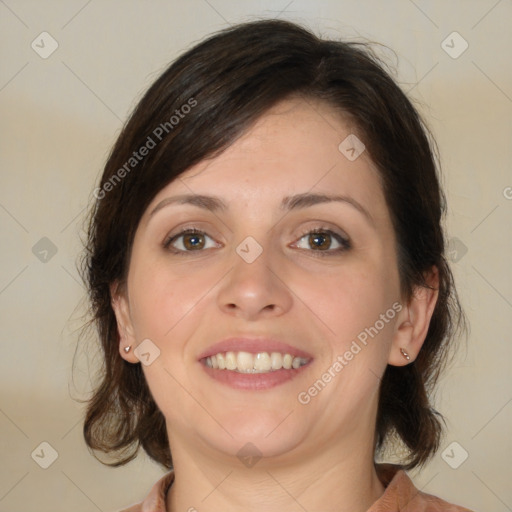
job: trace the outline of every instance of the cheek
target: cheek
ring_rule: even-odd
[[[397,314],[393,306],[396,301],[393,281],[379,266],[361,266],[347,267],[328,279],[317,281],[310,294],[309,301],[313,306],[314,311],[322,320],[326,336],[324,343],[326,361],[319,369],[314,379],[329,379],[328,392],[324,393],[322,400],[327,401],[342,399],[346,413],[358,419],[363,412],[368,413],[365,407],[372,408],[374,403],[371,398],[377,391],[380,383],[379,378],[386,366]],[[336,422],[336,414],[332,413],[331,421]]]
[[[192,272],[177,275],[165,261],[149,263],[143,265],[135,265],[129,279],[128,287],[135,292],[129,295],[132,307],[131,312],[136,334],[162,341],[174,331],[179,328],[181,322],[196,309],[200,307],[200,299],[205,293],[205,285],[198,273]]]
[[[294,283],[291,287],[294,293],[299,300],[297,305],[300,309],[304,303],[307,307],[309,316],[318,326],[331,342],[331,348],[338,353],[345,352],[347,345],[368,327],[373,326],[382,314],[392,306],[394,294],[394,288],[393,277],[385,272],[381,263],[361,260],[352,261],[323,273],[315,272],[301,272],[294,276],[289,276]],[[388,324],[382,330],[387,332]]]

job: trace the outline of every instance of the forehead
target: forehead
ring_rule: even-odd
[[[351,137],[359,137],[354,127],[327,103],[299,97],[283,100],[264,113],[248,130],[218,156],[204,160],[190,168],[159,192],[148,209],[171,194],[210,194],[226,198],[226,202],[231,202],[254,206],[273,203],[277,206],[285,195],[311,193],[330,193],[349,194],[372,210],[386,208],[381,188],[379,172],[365,150],[356,159],[348,158],[346,140],[352,141]]]

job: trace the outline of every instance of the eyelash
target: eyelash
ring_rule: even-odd
[[[303,238],[308,235],[315,234],[328,234],[337,241],[340,245],[340,247],[335,249],[321,250],[317,250],[309,249],[313,254],[320,257],[334,256],[347,251],[352,248],[352,246],[349,240],[341,235],[325,227],[319,227],[304,231],[298,239],[299,241]],[[301,249],[304,250],[309,250],[307,249]]]
[[[351,242],[341,235],[327,228],[320,227],[304,231],[297,240],[299,241],[307,235],[316,234],[325,234],[329,235],[339,243],[341,247],[334,249],[323,250],[305,249],[299,249],[312,252],[316,256],[321,257],[334,256],[344,252],[352,248]],[[205,232],[195,228],[187,228],[176,234],[166,238],[163,244],[164,249],[168,250],[174,254],[182,256],[195,252],[202,252],[202,250],[196,251],[188,251],[174,248],[170,245],[184,235],[192,234],[199,234],[208,236],[210,238]]]

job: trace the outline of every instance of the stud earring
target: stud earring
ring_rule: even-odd
[[[125,353],[126,353],[130,352],[131,348],[131,346],[125,346],[127,347],[123,347],[125,348],[123,349]]]
[[[406,351],[402,348],[400,348],[400,351],[404,358],[409,361],[410,359],[410,357]]]

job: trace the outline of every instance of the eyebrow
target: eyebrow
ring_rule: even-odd
[[[287,196],[283,198],[280,205],[280,209],[284,211],[291,211],[309,207],[319,204],[333,202],[340,202],[351,205],[364,216],[375,227],[375,221],[367,209],[352,197],[344,195],[338,195],[316,194],[304,193],[291,196]],[[189,204],[212,212],[225,211],[229,209],[226,203],[220,197],[197,194],[185,194],[166,198],[157,204],[150,214],[150,218],[158,211],[167,206],[174,204]]]

